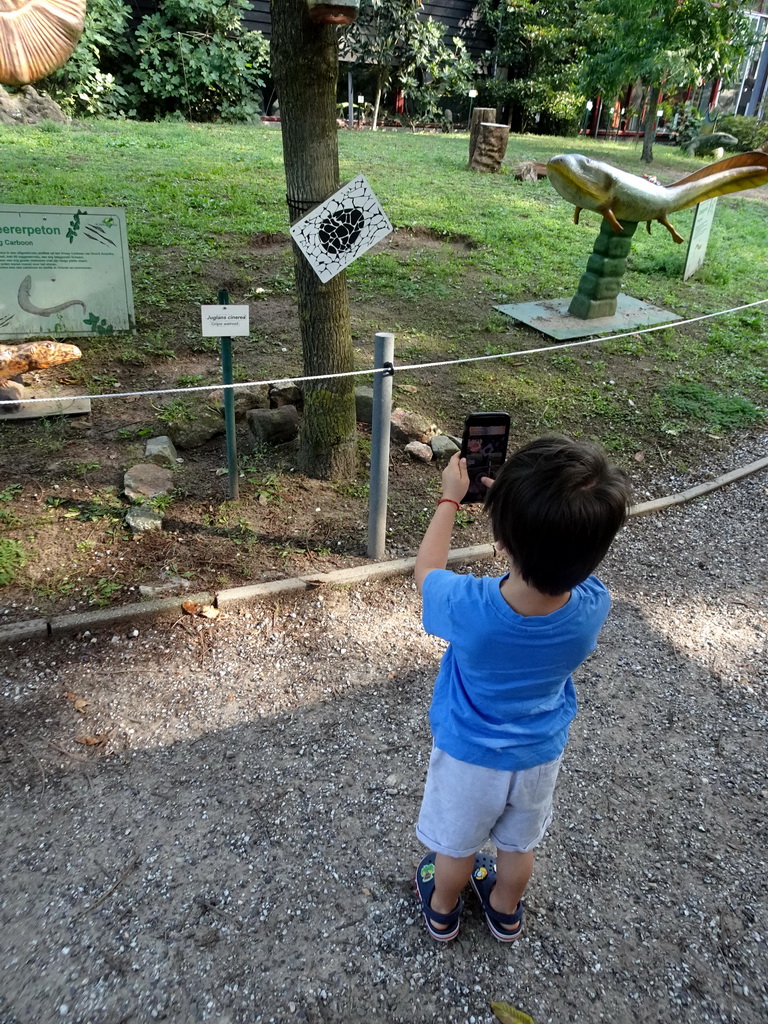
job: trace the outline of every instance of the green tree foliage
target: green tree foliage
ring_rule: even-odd
[[[37,83],[37,87],[54,98],[65,111],[74,116],[88,115],[113,117],[128,110],[130,103],[119,77],[129,53],[126,37],[131,11],[128,5],[121,0],[88,0],[84,31],[72,55],[62,67]]]
[[[582,80],[585,92],[613,96],[623,87],[639,79],[648,90],[646,109],[643,160],[651,163],[657,122],[656,114],[659,96],[717,76],[726,80],[737,71],[747,52],[753,30],[748,17],[750,0],[634,0],[631,4],[614,0],[585,0],[581,8],[583,33],[593,41],[584,59]]]
[[[583,38],[578,27],[578,0],[552,0],[546,5],[534,0],[480,0],[478,7],[484,19],[494,33],[495,44],[492,56],[496,75],[482,87],[480,103],[489,102],[502,108],[504,119],[510,121],[514,130],[526,131],[537,125],[537,131],[567,134],[577,128],[584,101],[579,84],[579,64],[584,52]]]
[[[362,7],[358,20],[343,33],[341,43],[343,54],[357,66],[374,69],[376,88],[372,129],[376,129],[383,90],[397,77],[408,103],[410,119],[414,121],[435,118],[441,98],[465,94],[475,76],[475,67],[462,41],[454,37],[452,49],[444,42],[440,24],[421,15],[421,0],[369,0]]]
[[[161,0],[157,11],[142,20],[136,32],[137,63],[133,73],[136,103],[140,116],[156,119],[176,115],[199,121],[249,121],[259,116],[263,77],[268,68],[269,56],[268,44],[260,32],[245,31],[241,22],[242,13],[249,7],[248,0],[231,0],[222,4],[216,0]]]

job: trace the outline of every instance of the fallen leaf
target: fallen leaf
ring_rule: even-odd
[[[200,605],[195,602],[187,600],[183,602],[181,606],[183,611],[191,615],[195,615],[199,614],[200,609]]]
[[[108,734],[100,734],[93,736],[89,736],[75,737],[75,742],[82,745],[91,746],[96,746],[105,744],[108,739]]]
[[[645,458],[644,452],[640,451],[639,451],[635,453],[634,457],[635,461],[639,462],[643,462]]]
[[[75,700],[77,695],[73,693],[68,691],[69,692],[65,692],[65,698],[71,700]]]
[[[220,610],[211,605],[205,605],[201,606],[198,614],[203,617],[210,619],[214,619],[220,616]]]
[[[502,1024],[534,1024],[533,1019],[528,1015],[505,1002],[490,1002],[490,1008],[494,1014]]]
[[[82,698],[78,698],[74,700],[73,706],[75,710],[81,714],[85,714],[85,709],[89,706],[90,702]]]
[[[409,393],[418,393],[419,389],[417,386],[411,385],[404,384],[400,385],[397,385],[398,390]]]

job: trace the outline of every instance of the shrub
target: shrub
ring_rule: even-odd
[[[244,30],[241,21],[242,12],[249,7],[248,0],[231,0],[222,4],[212,0],[162,0],[157,11],[142,20],[136,32],[137,64],[133,72],[136,88],[137,105],[142,116],[157,119],[180,116],[199,121],[248,121],[256,119],[262,107],[263,76],[268,68],[268,43],[261,33]]]
[[[755,117],[748,117],[732,115],[727,115],[718,121],[717,130],[729,133],[739,141],[739,150],[745,152],[758,149],[768,141],[768,122],[759,120]]]
[[[692,102],[685,102],[676,111],[673,121],[673,126],[677,131],[677,145],[686,149],[699,137],[704,119],[703,115]]]
[[[114,117],[129,110],[128,94],[119,81],[119,75],[129,51],[125,43],[125,39],[131,14],[129,6],[121,0],[88,0],[84,31],[72,55],[64,65],[39,82],[36,86],[49,94],[68,114]]]

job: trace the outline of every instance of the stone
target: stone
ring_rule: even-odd
[[[134,535],[136,535],[156,530],[162,529],[163,516],[155,510],[145,506],[137,506],[129,509],[126,514],[125,519],[126,524]]]
[[[266,385],[260,385],[253,388],[240,388],[234,389],[234,399],[235,419],[239,422],[244,422],[249,411],[256,408],[269,408],[270,404],[269,400],[268,389]],[[219,412],[222,417],[224,416],[224,390],[216,390],[208,395],[208,403]]]
[[[48,96],[37,92],[30,84],[11,94],[0,85],[0,124],[10,125],[25,124],[34,124],[44,121],[49,121],[63,124],[68,123],[68,119],[59,105]]]
[[[406,444],[414,440],[427,444],[437,432],[437,427],[422,415],[400,408],[395,408],[391,415],[391,438],[395,443]]]
[[[356,421],[360,423],[372,424],[373,415],[373,388],[364,386],[355,388]]]
[[[166,495],[173,489],[173,475],[170,469],[149,463],[135,465],[127,470],[124,476],[123,491],[130,501],[139,502]]]
[[[173,468],[176,464],[178,456],[176,449],[170,437],[166,435],[162,435],[157,437],[151,438],[146,442],[145,451],[145,459],[151,463],[169,468]]]
[[[190,581],[182,577],[171,577],[165,581],[154,585],[140,585],[138,589],[141,596],[148,598],[164,597],[182,591],[188,591],[191,585]]]
[[[247,415],[247,421],[256,441],[263,444],[282,444],[294,440],[298,434],[300,420],[296,407],[291,405],[286,405],[271,409],[253,409]]]
[[[303,395],[301,390],[296,384],[291,381],[285,381],[274,384],[269,387],[269,404],[272,409],[284,406],[293,406],[300,410],[303,406]]]
[[[411,441],[405,447],[405,452],[409,454],[414,460],[426,463],[432,462],[433,452],[429,444],[426,444],[419,441]]]
[[[434,458],[439,461],[443,461],[447,462],[453,455],[460,450],[460,445],[456,443],[454,439],[444,434],[438,434],[430,440],[430,445]]]
[[[185,407],[184,412],[175,417],[169,418],[166,422],[168,433],[176,447],[186,450],[197,448],[212,438],[225,431],[225,424],[223,414],[209,403],[204,401],[197,403],[192,403],[190,407]]]

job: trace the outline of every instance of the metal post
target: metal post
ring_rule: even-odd
[[[348,73],[348,126],[350,129],[354,129],[354,105],[353,76],[351,70]]]
[[[385,556],[390,439],[392,399],[392,373],[375,373],[373,383],[372,437],[371,455],[367,554],[369,558],[380,559]],[[390,333],[377,333],[375,337],[374,364],[376,369],[393,365],[394,355],[394,335]]]
[[[234,388],[225,386],[233,384],[232,353],[232,337],[221,337],[222,380],[224,385],[224,405],[228,478],[228,496],[231,501],[239,497],[239,478],[236,435],[234,399]],[[225,306],[230,304],[229,295],[227,289],[220,289],[218,293],[218,303]]]

